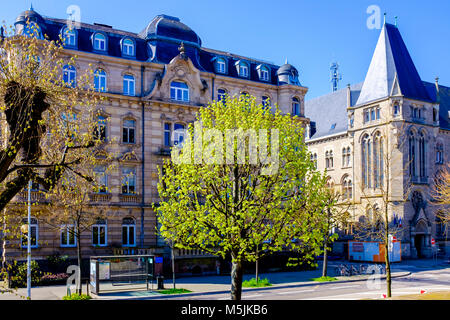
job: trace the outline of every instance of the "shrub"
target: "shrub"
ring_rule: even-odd
[[[46,257],[47,262],[51,272],[57,273],[61,273],[59,272],[65,271],[69,263],[67,255],[62,256],[58,253],[56,253]]]
[[[27,263],[19,263],[15,260],[14,263],[8,266],[8,270],[10,277],[11,287],[16,288],[22,288],[27,286]],[[31,282],[32,286],[39,285],[41,277],[44,274],[39,270],[39,266],[36,261],[32,260],[31,263]]]
[[[312,278],[310,279],[311,281],[324,282],[335,281],[339,279],[336,278],[327,276],[325,277]]]
[[[92,298],[88,295],[84,294],[72,293],[71,295],[67,295],[62,298],[64,300],[89,300]]]
[[[244,281],[243,280],[242,286],[245,287],[262,287],[273,286],[267,278],[261,279],[257,282],[255,278],[252,278],[252,279]]]

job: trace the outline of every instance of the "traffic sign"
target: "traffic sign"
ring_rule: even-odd
[[[431,245],[434,246],[435,246],[435,239],[433,238],[431,238]]]

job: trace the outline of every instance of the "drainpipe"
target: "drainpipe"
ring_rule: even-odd
[[[212,95],[211,98],[213,102],[214,100],[214,82],[215,80],[213,76],[212,81]]]
[[[145,212],[144,208],[145,204],[145,104],[142,100],[141,103],[142,111],[141,117],[142,121],[141,128],[141,148],[142,152],[141,157],[141,173],[142,171],[141,178],[141,191],[142,195],[141,204],[141,222],[140,243],[140,247],[143,248],[144,244],[144,220]],[[145,66],[141,66],[141,101],[144,96],[144,78]]]

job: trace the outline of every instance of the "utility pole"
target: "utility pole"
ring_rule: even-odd
[[[30,179],[28,186],[28,222],[27,243],[27,299],[30,300],[31,298],[31,194],[32,182]]]

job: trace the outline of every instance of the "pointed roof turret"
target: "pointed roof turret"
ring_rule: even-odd
[[[377,100],[396,95],[400,95],[409,98],[422,101],[430,102],[431,100],[417,71],[409,53],[397,27],[386,23],[383,27],[368,71],[358,100],[356,105],[362,105]]]

